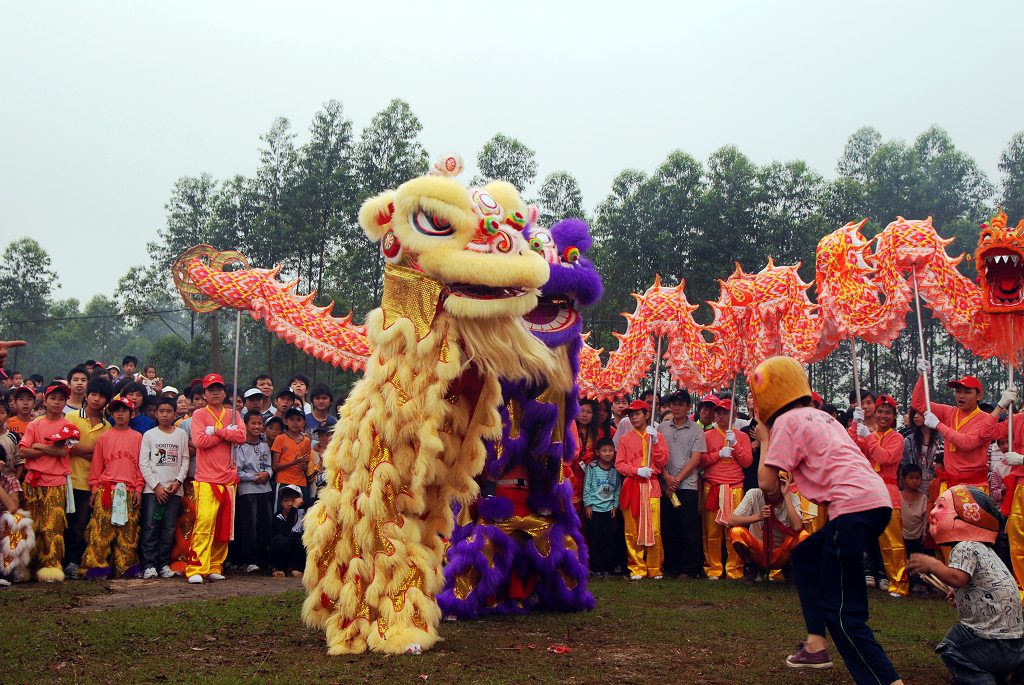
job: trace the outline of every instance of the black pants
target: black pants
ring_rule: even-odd
[[[236,540],[238,544],[238,561],[244,565],[266,565],[268,561],[268,553],[271,531],[273,492],[239,495],[236,499],[237,514],[235,530]]]
[[[663,495],[661,503],[661,532],[665,553],[664,570],[672,578],[682,573],[692,577],[699,577],[702,573],[703,556],[700,515],[698,509],[698,490],[679,490],[675,491],[681,506],[673,507],[670,497]]]
[[[936,647],[936,651],[949,670],[953,681],[959,685],[994,685],[1005,681],[1005,675],[1019,671],[1024,663],[1024,639],[988,639],[977,636],[971,628],[958,623],[950,629],[945,637]]]
[[[306,554],[302,542],[302,533],[291,532],[287,535],[274,535],[270,542],[270,558],[273,569],[281,571],[304,570]]]
[[[616,520],[610,512],[593,512],[592,517],[586,521],[586,532],[589,550],[590,571],[594,573],[613,573],[616,566]],[[623,534],[620,530],[619,534],[620,538]]]
[[[141,517],[142,531],[140,549],[140,561],[143,567],[160,569],[170,563],[170,556],[174,543],[176,525],[181,506],[182,498],[172,495],[164,505],[159,519],[154,518],[159,506],[155,493],[143,493]]]
[[[67,526],[65,532],[65,552],[63,562],[64,566],[71,563],[80,564],[86,547],[85,533],[91,514],[89,502],[92,493],[88,490],[72,489],[76,512],[72,514],[67,514]]]
[[[888,523],[891,513],[891,508],[882,507],[865,511],[843,514],[829,520],[823,528],[798,545],[792,553],[791,562],[808,634],[825,635],[827,630],[855,682],[859,684],[886,685],[900,678],[868,625],[867,591],[863,576],[862,561],[869,542],[877,539]]]

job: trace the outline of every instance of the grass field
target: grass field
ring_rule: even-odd
[[[0,677],[2,683],[291,683],[616,683],[702,683],[852,683],[833,650],[837,668],[826,672],[797,672],[785,666],[783,659],[803,636],[796,591],[787,587],[704,581],[627,583],[619,580],[602,580],[592,583],[598,602],[594,612],[571,615],[544,614],[441,625],[444,641],[422,657],[327,656],[322,633],[302,627],[298,616],[302,595],[297,591],[124,609],[81,611],[110,590],[101,584],[74,582],[61,585],[16,587],[0,591],[0,619],[6,656]],[[955,619],[955,612],[941,600],[895,600],[872,590],[871,624],[902,676],[911,684],[946,683],[945,669],[932,649]],[[571,651],[562,655],[548,651],[552,645],[566,645]]]

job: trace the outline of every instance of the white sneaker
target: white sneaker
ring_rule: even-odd
[[[172,578],[179,574],[169,567],[169,565],[164,565],[160,570],[160,577],[167,579]]]
[[[630,581],[640,581],[643,577],[644,576],[636,575],[631,575],[630,577]]]
[[[867,587],[876,587],[876,581],[874,577],[870,575],[865,575],[865,582]]]
[[[9,587],[11,584],[11,582],[3,578],[0,578],[0,587]]]
[[[245,571],[247,574],[252,573],[257,573],[261,570],[259,566],[255,564],[250,564],[245,567]]]
[[[721,579],[720,576],[711,576],[707,578],[707,580],[712,581],[718,581]]]
[[[884,592],[888,591],[889,587],[889,583],[888,579],[883,579],[878,580],[878,588]]]
[[[79,574],[80,566],[72,562],[65,566],[64,569],[65,576],[69,578],[76,578]]]
[[[207,579],[211,581],[220,581],[225,580],[225,576],[221,574],[217,573],[211,573],[207,575]]]
[[[663,579],[663,575],[658,575],[653,577],[653,580],[661,580]]]
[[[198,574],[194,574],[188,578],[188,583],[193,584],[202,584],[204,581],[202,576]]]
[[[889,596],[895,598],[899,599],[903,597],[904,596],[898,593],[899,592],[891,591],[893,592],[889,592]]]
[[[158,575],[157,569],[154,567],[148,567],[144,570],[143,579],[155,579]]]

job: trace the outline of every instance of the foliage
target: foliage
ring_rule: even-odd
[[[259,163],[249,175],[235,174],[220,181],[205,173],[181,177],[172,185],[166,207],[166,222],[148,248],[149,262],[129,268],[111,298],[99,297],[85,304],[57,298],[59,284],[44,250],[30,237],[8,243],[0,267],[0,333],[30,339],[30,348],[15,352],[14,364],[49,374],[64,373],[70,363],[91,357],[113,362],[126,352],[157,362],[162,376],[180,384],[204,371],[211,351],[211,322],[217,317],[220,359],[231,360],[234,343],[235,314],[196,315],[184,309],[170,279],[170,266],[180,253],[199,242],[242,251],[255,266],[282,265],[282,279],[299,278],[298,294],[318,290],[318,302],[336,301],[335,315],[353,311],[358,321],[380,301],[384,264],[355,221],[361,201],[427,171],[429,158],[420,138],[423,126],[407,102],[395,98],[358,131],[337,100],[326,101],[301,136],[284,117],[276,118],[259,142]],[[1024,215],[1024,131],[1013,136],[1001,156],[999,192],[970,156],[957,148],[947,132],[933,125],[910,142],[886,139],[870,126],[853,131],[829,180],[800,160],[777,160],[758,165],[734,146],[723,146],[701,161],[681,150],[671,151],[655,170],[625,169],[614,178],[608,193],[589,213],[572,170],[548,172],[536,189],[535,201],[545,226],[571,215],[590,218],[595,242],[591,255],[605,280],[605,298],[585,315],[596,346],[613,347],[612,331],[625,329],[620,312],[634,309],[630,293],[646,290],[657,272],[668,285],[687,279],[686,291],[700,323],[710,322],[711,311],[703,302],[718,297],[717,279],[727,277],[738,261],[747,272],[762,269],[770,255],[780,264],[802,262],[802,278],[813,281],[814,253],[819,237],[849,221],[867,217],[869,236],[900,215],[910,218],[932,216],[939,234],[956,238],[949,252],[973,252],[979,223],[1000,203],[1014,221]],[[267,369],[281,381],[300,370],[328,383],[347,386],[354,378],[312,360],[267,332],[260,323],[243,316],[241,342],[243,379]],[[864,382],[906,397],[915,376],[916,320],[910,315],[906,330],[889,349],[864,345],[860,355]],[[476,154],[479,181],[504,178],[528,194],[538,177],[537,155],[525,142],[498,132]],[[999,364],[975,359],[959,347],[925,311],[926,344],[938,370],[977,372],[990,387],[1001,385]],[[838,401],[849,390],[851,367],[848,347],[811,369],[816,385],[828,399]],[[973,264],[967,259],[960,268],[973,277]]]

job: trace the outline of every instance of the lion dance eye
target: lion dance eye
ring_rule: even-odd
[[[441,217],[427,215],[424,211],[419,211],[414,216],[411,222],[414,228],[420,233],[425,235],[442,237],[454,234],[454,227],[448,221]]]
[[[578,262],[580,258],[580,252],[578,248],[574,246],[565,249],[562,256],[562,261],[572,264],[574,264]]]

